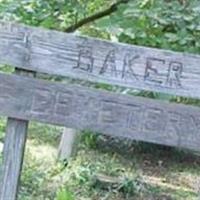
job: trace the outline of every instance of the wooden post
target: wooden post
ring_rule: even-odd
[[[28,121],[10,118],[8,118],[7,123],[6,135],[5,140],[3,154],[3,164],[1,172],[1,177],[0,184],[1,182],[0,193],[0,200],[15,200],[17,199],[17,195],[19,184],[20,176],[22,168],[25,146],[26,142],[28,125]],[[33,77],[35,73],[30,71],[17,69],[15,71],[16,74]]]
[[[78,139],[79,135],[77,131],[75,129],[65,128],[64,128],[60,143],[58,151],[58,159],[62,161],[67,160],[71,157],[74,157],[76,155],[77,151],[77,144],[79,140]]]
[[[21,170],[23,161],[25,145],[26,141],[28,124],[28,121],[26,121],[14,119],[9,118],[7,124],[6,136],[4,145],[3,162],[2,175],[1,179],[0,196],[0,200],[13,200],[17,199],[17,193],[18,189]]]

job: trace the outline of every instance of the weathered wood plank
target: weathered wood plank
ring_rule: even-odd
[[[0,200],[4,200],[7,199],[12,200],[16,200],[17,198],[17,192],[18,192],[20,176],[23,162],[24,153],[27,134],[28,121],[11,118],[8,118],[7,123],[7,127],[5,140],[3,158],[3,167],[2,176],[0,182],[2,187],[0,189]],[[33,72],[16,69],[15,68],[15,73],[20,75],[32,77],[35,76]],[[28,46],[28,41],[27,44]]]
[[[4,75],[0,74],[0,114],[16,118],[39,121],[79,129],[89,129],[93,131],[118,136],[144,141],[199,150],[200,148],[200,109],[196,107],[161,102],[144,98],[127,96],[89,89],[76,86],[72,86],[55,83],[12,75]]]
[[[75,156],[77,152],[77,145],[79,141],[79,133],[75,129],[65,128],[64,128],[60,142],[60,144],[58,150],[58,159],[62,161],[67,160],[71,159],[70,158]]]
[[[200,98],[200,69],[199,64],[200,60],[200,56],[183,53],[175,53],[175,52],[137,46],[110,42],[85,37],[81,37],[73,35],[54,31],[50,31],[38,28],[25,27],[18,25],[8,23],[0,22],[0,62],[17,66],[21,68],[33,70],[40,72],[66,76],[98,82],[101,82],[134,88],[167,93],[175,95],[194,97]],[[27,36],[30,43],[29,47],[26,44]]]
[[[0,200],[13,200],[17,199],[17,193],[19,184],[20,174],[21,171],[25,145],[27,133],[27,128],[28,124],[27,121],[14,119],[9,118],[8,121],[7,125],[6,136],[4,146],[4,151],[3,155],[4,159],[3,168],[0,183],[1,181],[0,194]]]

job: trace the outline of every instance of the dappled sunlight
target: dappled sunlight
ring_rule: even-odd
[[[143,180],[146,181],[144,182],[150,185],[162,187],[163,188],[172,190],[177,191],[179,190],[185,192],[189,192],[193,193],[197,192],[187,187],[181,186],[181,184],[179,183],[180,186],[177,186],[175,182],[174,184],[172,183],[166,182],[168,181],[164,178],[159,177],[147,176],[143,176]]]
[[[195,174],[188,172],[175,172],[177,173],[173,172],[175,173],[171,173],[166,177],[166,181],[172,184],[189,188],[196,192],[200,192],[200,175]]]
[[[7,200],[45,200],[200,200],[200,140],[200,70],[199,66],[200,58],[199,54],[200,46],[200,7],[199,0],[133,0],[78,0],[74,1],[58,0],[0,0],[0,114],[5,117],[0,117],[0,182],[0,200]],[[73,128],[73,131],[66,131],[67,127]],[[5,144],[4,160],[3,155],[4,142]]]
[[[55,163],[56,158],[57,154],[57,149],[54,147],[53,147],[49,144],[35,145],[34,141],[30,140],[28,140],[26,146],[27,150],[26,151],[27,153],[31,153],[32,155],[33,156],[34,156],[36,160],[42,161],[44,163],[51,163],[51,164]]]
[[[106,174],[112,177],[117,177],[120,179],[127,177],[128,179],[133,180],[138,176],[141,183],[145,187],[144,194],[148,193],[153,194],[157,190],[156,194],[161,194],[170,193],[172,197],[189,199],[190,198],[192,199],[198,196],[198,192],[195,187],[190,187],[189,183],[187,186],[183,181],[184,175],[182,173],[182,179],[175,180],[168,178],[170,175],[170,169],[166,169],[162,175],[154,176],[147,175],[137,166],[134,167],[128,159],[126,163],[128,164],[124,165],[124,159],[116,154],[97,152],[99,151],[86,149],[87,153],[86,155],[84,150],[80,151],[78,155],[75,159],[70,161],[68,167],[57,176],[57,179],[59,176],[61,181],[66,180],[66,184],[68,185],[80,184],[80,180],[85,185],[85,189],[91,186],[91,181],[97,173],[102,173]],[[78,191],[83,195],[84,190]],[[192,176],[188,171],[187,175]],[[112,168],[106,167],[107,166],[112,166]],[[179,175],[177,171],[177,177]],[[192,184],[192,178],[190,183]]]

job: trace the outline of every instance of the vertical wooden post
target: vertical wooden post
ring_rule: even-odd
[[[1,179],[0,196],[0,200],[13,200],[17,199],[17,197],[18,185],[23,161],[25,145],[26,141],[27,135],[28,122],[26,121],[15,119],[9,118],[7,123],[6,136],[4,146],[3,161],[3,165]]]
[[[3,164],[1,172],[0,189],[0,200],[16,200],[17,198],[17,194],[18,190],[21,171],[23,162],[25,146],[26,142],[28,125],[28,121],[10,118],[8,118],[7,123],[6,135],[5,139],[3,155]],[[16,68],[15,73],[20,75],[33,77],[35,74],[35,72],[17,69]]]
[[[61,139],[58,151],[58,159],[62,161],[67,160],[71,157],[74,157],[76,155],[77,151],[77,143],[79,142],[78,137],[79,139],[79,134],[75,129],[65,128],[64,128]]]

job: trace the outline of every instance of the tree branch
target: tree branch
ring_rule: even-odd
[[[99,19],[109,15],[117,11],[119,6],[119,5],[124,4],[129,2],[129,0],[120,0],[110,6],[108,9],[101,11],[83,19],[79,21],[75,24],[66,28],[64,31],[67,32],[73,32],[79,28],[87,24],[95,21]]]

